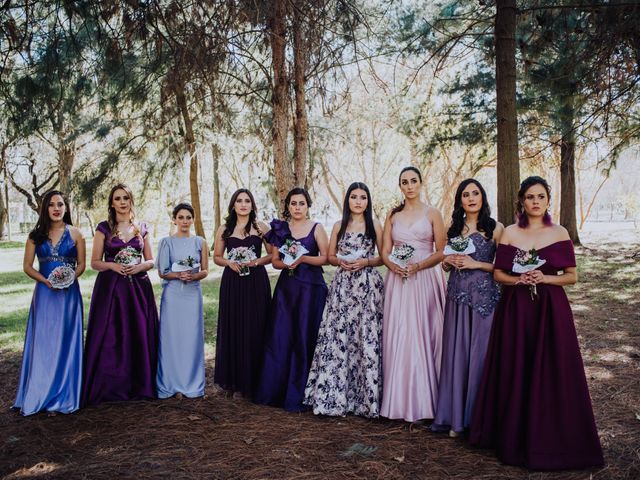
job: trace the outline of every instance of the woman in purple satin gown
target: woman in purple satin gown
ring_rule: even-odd
[[[225,222],[217,232],[214,250],[214,260],[217,265],[224,267],[220,287],[215,360],[214,383],[228,392],[252,398],[262,360],[262,353],[264,329],[268,318],[271,298],[271,289],[265,266],[271,262],[270,251],[262,257],[263,237],[268,230],[268,226],[256,220],[257,208],[252,193],[246,189],[238,189],[231,197]],[[232,260],[234,249],[251,248],[257,259],[241,263]]]
[[[82,405],[92,405],[104,402],[156,397],[157,344],[158,340],[158,315],[151,282],[146,272],[154,266],[150,240],[145,223],[136,223],[133,211],[134,200],[131,190],[120,183],[111,189],[108,201],[109,219],[100,223],[97,227],[94,239],[91,264],[92,268],[99,271],[94,287],[91,302],[86,338]],[[134,260],[132,264],[118,263],[125,253],[130,253]]]
[[[321,266],[327,262],[328,239],[323,226],[306,218],[311,202],[308,192],[302,188],[295,188],[287,194],[283,215],[288,221],[272,220],[271,230],[265,237],[272,246],[272,262],[274,267],[282,270],[275,288],[271,308],[271,314],[265,335],[264,357],[260,378],[254,399],[258,403],[284,408],[289,411],[301,411],[307,409],[303,404],[304,392],[316,344],[318,332],[328,291]],[[288,240],[297,241],[309,251],[290,265],[283,263],[278,249]]]
[[[518,223],[506,228],[497,249],[494,276],[504,287],[502,297],[497,306],[481,384],[478,393],[471,423],[470,440],[473,445],[495,448],[499,459],[504,463],[523,466],[536,470],[574,469],[601,466],[603,459],[571,309],[563,286],[574,284],[577,278],[573,245],[565,228],[553,224],[547,210],[550,199],[550,190],[545,180],[539,177],[529,177],[522,182],[518,196]],[[527,273],[515,274],[527,253],[539,259],[537,268]]]
[[[500,293],[498,285],[493,278],[494,260],[496,246],[504,227],[492,218],[485,191],[481,184],[474,179],[467,179],[461,182],[456,192],[451,224],[447,234],[449,240],[462,236],[475,246],[475,252],[468,254],[449,254],[443,261],[443,269],[450,272],[447,289],[443,334],[443,350],[437,409],[435,418],[431,428],[435,431],[448,431],[450,436],[455,437],[469,426],[475,397],[482,374],[495,308]]]

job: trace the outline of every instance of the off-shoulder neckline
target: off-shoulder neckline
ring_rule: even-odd
[[[568,240],[563,240],[557,241],[540,248],[536,248],[534,247],[537,252],[538,250],[538,252],[555,245],[567,242],[572,243],[570,239],[566,239]],[[517,246],[509,244],[505,244],[501,243],[498,246],[509,247],[522,251],[527,251],[531,249],[523,249]]]

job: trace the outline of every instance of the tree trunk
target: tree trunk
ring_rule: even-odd
[[[196,151],[195,138],[193,130],[193,121],[189,113],[183,84],[178,83],[175,88],[177,105],[181,114],[184,123],[185,131],[184,138],[186,150],[189,155],[190,165],[189,178],[191,201],[195,214],[195,222],[194,220],[196,234],[206,239],[206,237],[203,226],[202,219],[200,201],[200,195],[198,181],[198,159]]]
[[[295,2],[293,13],[293,40],[294,74],[295,108],[294,139],[294,171],[295,185],[300,186],[306,186],[306,169],[309,145],[308,136],[308,121],[306,103],[305,86],[306,82],[305,75],[308,62],[308,47],[307,43],[304,14],[301,10],[302,6],[299,0]]]
[[[287,148],[288,126],[288,81],[285,51],[286,47],[286,27],[287,11],[286,6],[287,0],[274,0],[272,14],[269,23],[270,29],[270,39],[272,54],[273,77],[272,86],[272,144],[276,190],[281,205],[289,190],[294,186],[294,174],[289,161]]]
[[[75,142],[66,143],[63,134],[58,134],[58,169],[59,179],[58,188],[70,198],[71,196],[71,174],[75,157]]]
[[[8,219],[8,210],[7,206],[5,202],[5,192],[1,190],[0,195],[0,240],[5,236],[5,224]],[[5,188],[6,190],[6,183],[4,183]]]
[[[220,184],[219,179],[219,165],[220,149],[216,144],[212,144],[211,148],[212,152],[213,166],[213,202],[214,224],[214,232],[212,238],[214,238],[221,224]]]
[[[505,225],[513,224],[515,216],[515,205],[520,179],[518,149],[516,95],[515,33],[517,19],[516,0],[496,0],[497,9],[495,23],[496,63],[496,103],[497,125],[497,193],[498,219]]]
[[[560,214],[560,224],[566,228],[572,241],[576,245],[580,245],[580,241],[578,233],[576,217],[576,193],[575,170],[575,135],[572,121],[567,127],[562,136],[561,143],[561,158],[560,173],[561,181]]]

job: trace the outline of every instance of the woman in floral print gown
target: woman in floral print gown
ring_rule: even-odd
[[[364,183],[355,182],[348,188],[343,205],[343,218],[333,226],[329,248],[329,262],[338,268],[329,290],[314,356],[305,392],[305,404],[312,406],[315,414],[342,416],[350,413],[367,417],[377,417],[379,413],[382,383],[381,348],[384,285],[381,274],[374,268],[382,264],[381,258],[375,255],[375,249],[381,250],[382,230],[380,223],[372,217],[372,204],[368,187]],[[354,258],[339,258],[351,253]]]

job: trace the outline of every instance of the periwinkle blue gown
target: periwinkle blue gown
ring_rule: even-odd
[[[22,415],[32,415],[44,409],[51,412],[70,413],[76,411],[80,405],[83,349],[83,305],[78,282],[76,279],[70,287],[63,289],[50,289],[41,281],[36,284],[30,309],[26,332],[21,373],[16,399],[13,408],[19,409]],[[48,240],[36,247],[40,273],[46,277],[58,266],[65,264],[75,267],[77,260],[77,250],[67,226],[61,238],[55,246]]]
[[[185,283],[180,280],[163,280],[163,289],[160,307],[160,329],[158,351],[158,364],[156,380],[158,398],[167,398],[179,393],[191,398],[203,396],[205,385],[203,300],[200,281]],[[190,256],[200,263],[203,240],[200,236],[188,237],[169,237],[162,238],[159,247],[157,260],[158,270],[164,274],[171,272],[172,264]]]
[[[257,403],[280,407],[293,412],[303,411],[309,408],[303,405],[304,392],[313,357],[328,290],[324,280],[322,267],[303,263],[297,266],[292,276],[289,269],[282,270],[275,288],[271,308],[271,315],[265,331],[265,348],[261,373],[254,399]],[[320,251],[313,235],[318,224],[314,225],[307,236],[297,239],[292,236],[287,222],[275,220],[271,222],[271,230],[264,235],[268,242],[279,248],[288,237],[298,241],[309,251],[306,255],[317,256]]]

